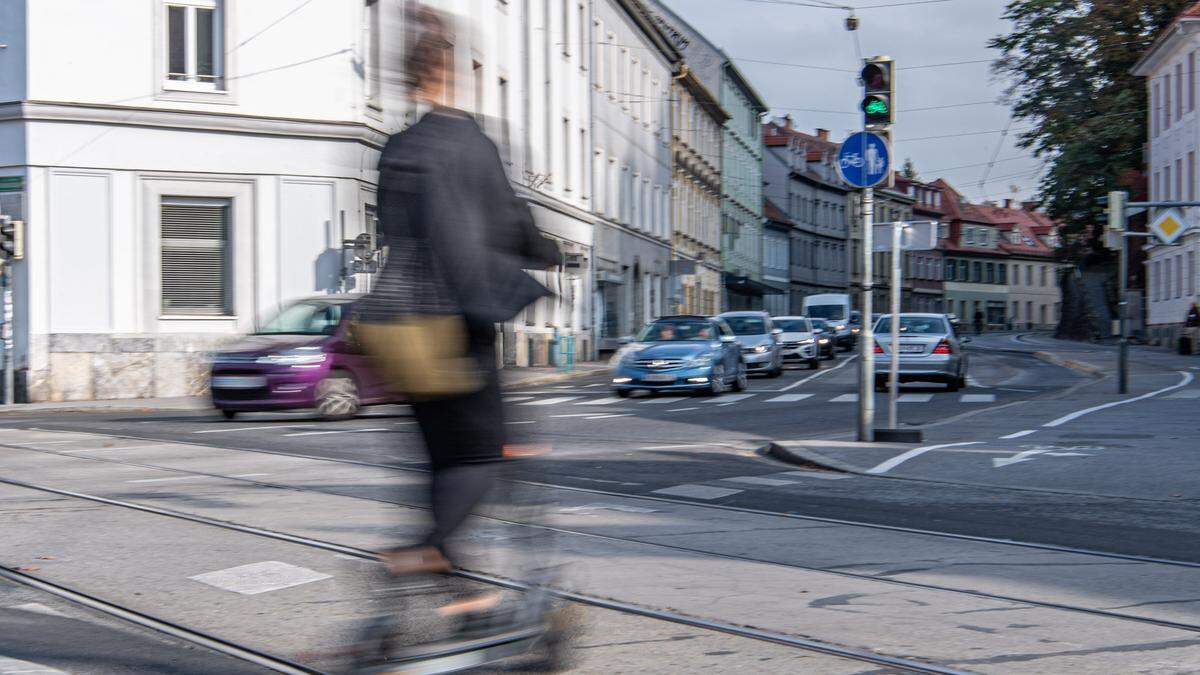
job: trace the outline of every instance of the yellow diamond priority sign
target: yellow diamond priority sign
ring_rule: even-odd
[[[1170,208],[1159,212],[1157,216],[1149,223],[1149,230],[1164,244],[1169,245],[1174,243],[1187,229],[1187,223],[1178,209]]]

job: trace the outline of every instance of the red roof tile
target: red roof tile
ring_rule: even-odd
[[[791,220],[785,212],[777,206],[768,198],[764,200],[764,216],[771,221],[787,224],[791,224]]]

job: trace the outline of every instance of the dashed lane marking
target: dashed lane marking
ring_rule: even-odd
[[[685,397],[656,397],[642,402],[643,405],[658,404],[672,404],[687,400],[689,400]]]
[[[536,420],[523,420],[519,421],[508,421],[504,424],[513,425],[517,425],[532,424],[536,423]]]
[[[906,394],[901,394],[897,399],[897,403],[925,403],[930,402],[933,398],[933,394],[922,394],[908,393]]]
[[[195,431],[191,432],[197,434],[222,433],[248,431],[295,428],[311,428],[317,426],[312,424],[297,424],[295,425],[262,425],[247,427],[208,429]]]
[[[589,416],[584,419],[592,420],[603,419],[607,419],[628,416],[632,413],[618,413],[616,414],[609,414]]]
[[[254,595],[332,578],[331,575],[277,561],[263,561],[188,577],[192,580],[225,590],[245,595]]]
[[[619,397],[605,397],[607,398],[591,399],[574,403],[573,405],[610,405],[619,403],[625,400]]]
[[[350,433],[359,433],[382,432],[389,431],[385,428],[369,428],[365,429],[357,429],[335,430],[322,431],[300,432],[287,434],[283,434],[284,437],[298,437],[318,435],[328,435]]]
[[[768,403],[789,403],[804,400],[813,396],[813,394],[785,394],[767,400]]]
[[[723,396],[713,398],[703,402],[708,403],[731,404],[753,397],[755,394],[735,394]]]
[[[1037,430],[1031,430],[1024,430],[1016,432],[1000,437],[1001,439],[1008,440],[1020,438],[1036,433]]]
[[[694,484],[684,484],[652,491],[652,493],[707,500],[722,498],[743,492],[744,490]]]
[[[844,394],[834,398],[830,400],[830,402],[837,403],[843,403],[858,402],[858,394]]]
[[[746,484],[766,486],[781,486],[794,485],[795,481],[755,476],[740,476],[720,479],[721,480]]]
[[[997,397],[993,394],[965,394],[960,397],[960,402],[965,403],[994,403]]]
[[[545,399],[529,401],[521,403],[518,405],[537,406],[553,405],[573,401],[579,398],[578,396],[568,396],[566,397],[553,397]]]
[[[572,413],[570,414],[560,414],[550,415],[551,418],[565,418],[586,417],[590,417],[595,413]]]
[[[679,408],[669,409],[665,412],[678,412],[698,410],[700,407],[683,407],[685,408]]]

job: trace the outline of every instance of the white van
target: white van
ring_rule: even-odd
[[[852,307],[850,295],[832,293],[811,295],[804,298],[803,305],[803,315],[807,317],[825,319],[834,333],[836,346],[845,349],[853,348],[854,336],[850,324]]]

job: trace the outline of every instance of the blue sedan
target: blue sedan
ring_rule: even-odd
[[[626,343],[613,358],[612,386],[617,396],[626,397],[636,390],[650,391],[687,392],[716,395],[728,389],[742,392],[747,386],[746,366],[735,336],[727,325],[719,319],[696,316],[673,316],[661,318],[647,325],[634,340]]]

